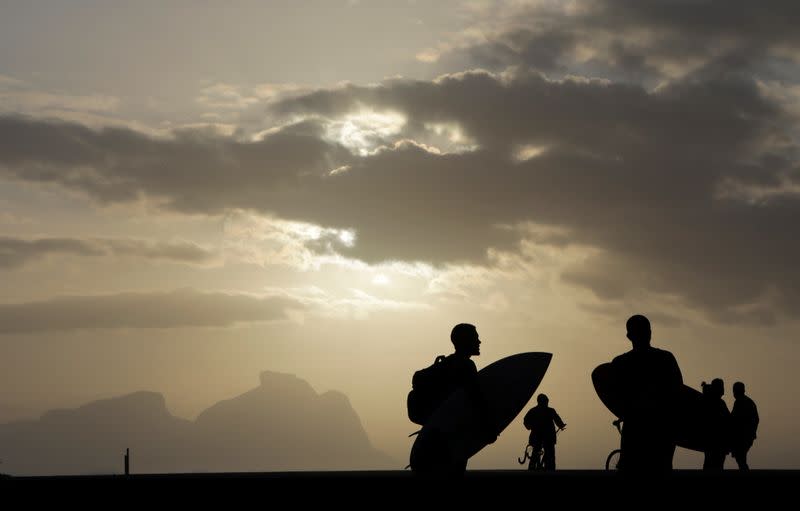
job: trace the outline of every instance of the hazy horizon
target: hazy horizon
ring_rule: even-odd
[[[688,386],[722,377],[729,409],[734,381],[743,381],[759,409],[761,424],[749,457],[752,468],[800,468],[795,372],[800,360],[800,237],[796,236],[800,202],[800,5],[795,2],[596,0],[423,1],[349,0],[286,2],[116,2],[7,2],[0,4],[0,250],[0,423],[145,390],[163,394],[170,414],[190,421],[210,406],[253,389],[263,370],[296,375],[319,393],[335,390],[347,396],[372,446],[405,465],[415,425],[406,418],[405,400],[413,372],[452,350],[449,329],[461,321],[475,324],[483,341],[477,367],[521,351],[552,352],[552,363],[539,389],[570,427],[558,437],[558,468],[599,468],[620,439],[591,385],[590,370],[631,348],[623,327],[631,314],[646,314],[653,325],[653,346],[673,351]],[[520,418],[470,462],[470,468],[516,468],[527,437]],[[703,455],[679,450],[676,467],[700,468]]]

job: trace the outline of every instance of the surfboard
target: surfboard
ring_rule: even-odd
[[[417,436],[411,450],[410,463],[412,470],[417,471],[431,448],[431,438],[436,437],[435,447],[445,449],[450,460],[466,460],[488,445],[481,428],[487,419],[495,424],[498,435],[511,423],[527,404],[543,378],[551,361],[552,353],[529,352],[512,355],[496,361],[478,371],[478,385],[488,404],[490,417],[481,417],[480,413],[462,389],[457,390],[436,409]]]
[[[697,451],[704,451],[704,433],[702,429],[704,409],[703,397],[702,392],[683,384],[677,399],[674,436],[678,446],[684,448]],[[615,376],[614,368],[611,363],[604,363],[597,367],[591,374],[592,381],[596,392],[602,403],[617,417],[624,417],[624,406]]]

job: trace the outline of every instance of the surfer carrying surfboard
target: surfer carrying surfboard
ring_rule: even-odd
[[[497,439],[498,433],[495,425],[491,423],[487,399],[480,390],[478,383],[478,371],[475,363],[470,357],[480,355],[480,346],[481,342],[476,328],[473,324],[462,323],[456,325],[451,332],[451,341],[454,346],[455,352],[447,357],[446,362],[449,362],[450,379],[453,390],[463,388],[469,398],[479,411],[479,416],[483,421],[481,425],[486,443],[492,443]],[[458,460],[466,467],[467,460]]]
[[[682,375],[676,359],[671,352],[650,346],[651,330],[649,319],[642,315],[633,315],[626,323],[627,337],[632,343],[631,350],[614,358],[611,364],[617,376],[614,386],[620,402],[620,418],[625,422],[622,430],[620,468],[635,473],[641,471],[671,471],[676,442],[674,436],[674,423],[679,420],[676,403],[683,384]]]
[[[473,324],[461,323],[452,328],[450,338],[456,351],[448,356],[439,364],[446,389],[443,395],[450,396],[458,390],[463,390],[467,400],[474,409],[481,440],[484,444],[492,443],[497,439],[498,429],[492,420],[493,416],[487,399],[479,385],[477,368],[471,357],[480,355],[480,339],[476,328]],[[447,448],[447,437],[434,427],[424,428],[420,432],[416,441],[410,466],[416,472],[462,475],[466,469],[469,456],[455,453]]]

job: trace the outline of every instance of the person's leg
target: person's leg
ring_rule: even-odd
[[[626,424],[622,432],[620,445],[621,453],[618,467],[621,472],[635,472],[641,468],[641,443],[633,430]]]
[[[744,442],[736,446],[733,455],[736,460],[740,470],[745,471],[749,470],[749,467],[747,463],[747,454],[753,443],[751,439],[750,441]]]
[[[739,470],[746,470],[746,462],[742,447],[741,446],[737,446],[732,449],[732,457],[736,460]]]
[[[721,471],[724,470],[724,464],[727,456],[727,452],[722,449],[718,451],[717,468],[717,470]]]
[[[451,465],[449,472],[450,475],[454,477],[463,477],[466,471],[467,467],[468,459],[464,459],[462,460],[454,460]]]
[[[676,446],[671,439],[668,438],[659,443],[658,450],[658,461],[656,467],[659,471],[663,471],[667,472],[672,471],[674,454]]]
[[[544,453],[544,457],[543,461],[544,469],[549,471],[553,471],[556,469],[555,448],[555,444],[551,443],[546,443],[543,445]]]
[[[539,452],[542,451],[543,447],[541,440],[537,439],[533,439],[532,443],[531,443],[533,451],[530,463],[529,464],[529,470],[534,470],[542,467],[535,466],[540,461]]]
[[[675,449],[675,445],[669,435],[659,430],[654,430],[647,440],[642,467],[654,472],[668,472],[672,470],[672,462]]]
[[[720,471],[724,469],[725,452],[717,448],[715,448],[705,452],[705,458],[703,468],[704,470],[713,471]]]
[[[537,453],[536,455],[537,450],[535,444],[536,443],[531,443],[531,454],[530,459],[528,465],[528,470],[533,470],[537,467],[535,465],[537,462]]]
[[[704,454],[703,470],[711,470],[712,468],[713,460],[713,456],[711,452],[709,451],[705,451]]]
[[[449,471],[452,462],[444,438],[438,430],[425,430],[419,434],[413,445],[410,456],[410,467],[413,473],[424,475],[427,474],[441,474]]]

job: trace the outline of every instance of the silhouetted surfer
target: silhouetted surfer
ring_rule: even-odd
[[[668,471],[672,469],[672,461],[676,445],[672,425],[677,420],[675,402],[683,383],[681,371],[671,352],[650,346],[651,330],[649,319],[641,315],[633,315],[626,323],[627,337],[632,343],[631,351],[615,357],[611,363],[617,375],[618,392],[624,404],[624,412],[620,418],[624,421],[621,442],[620,470],[633,473],[644,471]]]
[[[701,385],[704,401],[704,408],[702,429],[704,433],[705,454],[703,468],[705,470],[723,470],[725,458],[730,447],[729,438],[729,425],[730,413],[722,397],[724,393],[724,383],[722,379],[716,378],[709,384],[703,381]]]
[[[756,436],[757,429],[759,422],[759,417],[756,406],[752,399],[745,395],[745,385],[741,382],[736,382],[733,386],[733,393],[735,400],[731,414],[731,453],[738,465],[740,470],[750,470],[747,461],[747,454]]]
[[[556,427],[559,429],[564,429],[566,425],[556,411],[548,406],[549,400],[545,394],[539,394],[537,397],[537,405],[529,410],[523,419],[523,423],[526,428],[531,431],[529,438],[529,443],[535,452],[542,448],[543,452],[543,466],[544,470],[556,470],[555,450],[556,438]],[[529,468],[531,470],[534,459],[532,459]]]
[[[463,387],[467,395],[479,411],[478,417],[487,421],[491,416],[488,412],[488,405],[478,386],[477,367],[470,357],[480,355],[480,339],[476,327],[470,324],[463,323],[457,325],[452,329],[450,337],[455,349],[454,353],[448,356],[440,363],[448,389],[446,395],[450,394]],[[427,473],[461,475],[466,469],[468,459],[454,459],[448,450],[444,440],[434,429],[418,439],[411,466],[414,471],[420,473]],[[497,437],[497,426],[487,422],[481,425],[488,443],[493,443]]]

